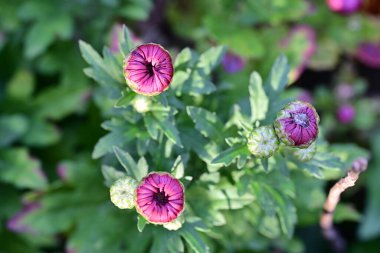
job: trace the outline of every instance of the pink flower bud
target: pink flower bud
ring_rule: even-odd
[[[184,188],[180,181],[172,176],[171,174],[164,172],[153,172],[149,174],[141,181],[136,190],[136,209],[148,222],[158,224],[165,224],[173,221],[181,214],[184,209]]]
[[[362,0],[327,0],[327,4],[331,11],[336,12],[342,14],[350,14],[355,12],[358,11],[361,6],[362,2]]]
[[[337,111],[337,117],[340,123],[347,124],[351,122],[355,117],[356,112],[354,107],[353,106],[349,104],[345,104],[345,105],[340,106]]]
[[[345,84],[340,84],[336,87],[335,92],[336,93],[336,97],[341,100],[347,100],[353,97],[355,93],[352,85],[343,83]]]
[[[157,95],[168,89],[173,76],[174,71],[171,56],[162,46],[152,43],[144,44],[139,46],[131,52],[124,62],[124,75],[129,86],[134,91],[143,95],[152,96]]]
[[[293,146],[301,148],[305,148],[315,141],[318,135],[318,129],[319,117],[315,109],[311,104],[304,102],[299,101],[295,101],[290,103],[281,110],[278,114],[274,124],[276,133],[279,139],[284,143],[289,146]]]
[[[226,72],[231,74],[239,72],[244,69],[246,61],[241,57],[240,56],[230,52],[227,52],[224,56],[223,58],[222,65],[224,69]]]

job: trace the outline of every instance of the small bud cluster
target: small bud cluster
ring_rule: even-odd
[[[180,228],[184,222],[184,218],[181,215],[184,209],[184,188],[181,182],[170,174],[165,172],[153,172],[149,174],[139,182],[128,176],[122,177],[113,183],[110,189],[110,197],[112,202],[120,209],[131,209],[135,207],[137,212],[150,223],[163,225],[169,230],[176,230]]]
[[[297,149],[293,152],[295,157],[302,161],[308,161],[314,156],[316,149],[315,141],[318,135],[318,129],[319,117],[316,111],[312,105],[308,103],[299,101],[295,101],[290,103],[279,112],[273,126],[263,126],[254,129],[248,138],[248,148],[252,154],[258,157],[263,158],[272,156],[279,148],[280,142],[290,147]]]

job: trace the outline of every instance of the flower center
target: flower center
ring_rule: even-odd
[[[158,193],[157,191],[153,196],[153,199],[161,205],[164,205],[168,203],[168,196],[164,194],[166,193],[163,191],[159,191],[158,189]]]
[[[153,76],[154,74],[154,66],[152,62],[147,62],[146,67],[148,72],[150,76]]]
[[[308,116],[304,113],[298,113],[300,114],[295,114],[294,117],[294,122],[298,125],[302,126],[303,127],[308,127],[309,125],[309,120]]]

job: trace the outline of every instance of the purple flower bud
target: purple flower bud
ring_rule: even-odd
[[[11,231],[18,233],[33,233],[34,231],[32,228],[25,224],[23,224],[23,220],[26,215],[33,212],[41,207],[40,203],[36,202],[33,202],[25,204],[21,211],[20,211],[8,220],[7,224],[7,228]]]
[[[308,91],[307,90],[303,90],[299,93],[298,98],[298,100],[309,103],[312,103],[313,102],[313,98],[312,94]]]
[[[343,100],[347,100],[353,97],[355,92],[352,85],[343,83],[338,85],[335,90],[336,96],[338,99]]]
[[[223,58],[222,65],[224,69],[226,72],[231,74],[239,72],[243,69],[244,69],[246,61],[241,57],[240,56],[230,52],[226,52],[228,53],[225,53]]]
[[[289,146],[293,146],[301,148],[305,148],[315,141],[318,135],[318,129],[319,117],[315,109],[311,104],[304,102],[299,101],[295,101],[290,103],[281,110],[278,114],[274,124],[276,133],[279,139],[284,143]]]
[[[374,68],[380,68],[380,44],[366,43],[361,43],[356,52],[356,58],[362,63]]]
[[[165,224],[173,221],[181,214],[184,209],[184,188],[181,182],[170,174],[165,172],[153,172],[149,174],[141,181],[136,190],[136,209],[148,222],[156,224]]]
[[[124,62],[124,75],[129,86],[132,89],[136,92],[143,95],[152,96],[157,95],[168,89],[173,76],[174,71],[171,56],[162,46],[152,43],[144,44],[139,46],[131,52]]]
[[[342,14],[350,14],[355,12],[358,11],[361,6],[362,2],[362,0],[327,0],[328,7],[329,7],[331,11],[336,12]]]
[[[355,109],[352,105],[348,104],[346,104],[340,106],[337,111],[337,117],[340,123],[347,124],[351,122],[354,118],[356,113]]]

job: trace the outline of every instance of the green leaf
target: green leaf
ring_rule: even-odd
[[[144,229],[146,224],[147,224],[147,221],[140,215],[138,215],[137,220],[138,218],[137,227],[139,232],[143,232]]]
[[[225,50],[224,46],[219,46],[217,47],[213,47],[204,52],[199,58],[199,63],[198,61],[197,67],[203,70],[205,75],[209,75],[211,72],[219,63],[223,55]]]
[[[249,86],[249,93],[250,97],[249,98],[251,109],[251,121],[254,122],[257,120],[261,120],[265,119],[266,114],[269,108],[269,100],[266,94],[262,84],[262,80],[260,76],[257,72],[253,72],[250,77]]]
[[[351,221],[359,222],[361,219],[361,214],[353,207],[346,204],[338,204],[335,211],[334,216],[334,222]]]
[[[136,94],[137,93],[132,92],[124,91],[123,90],[122,95],[117,101],[115,105],[115,108],[125,108],[130,105],[133,99],[135,98]]]
[[[105,165],[104,164],[101,168],[102,173],[105,179],[105,185],[109,187],[118,179],[126,175],[124,173],[120,171],[119,171],[113,167]]]
[[[22,139],[23,143],[24,143],[30,146],[45,146],[53,144],[57,142],[61,138],[61,134],[57,127],[51,123],[47,121],[39,119],[33,118],[30,123],[29,129]]]
[[[132,49],[133,49],[133,45],[129,30],[127,27],[128,26],[123,25],[123,39],[120,43],[120,48],[122,53],[124,57],[127,57]]]
[[[277,98],[280,94],[285,88],[288,82],[288,76],[290,69],[287,58],[283,55],[281,55],[281,56],[277,58],[272,68],[267,82],[265,85],[266,92],[271,100],[272,101],[276,100]]]
[[[222,123],[218,118],[216,114],[199,107],[189,106],[186,109],[187,113],[191,118],[195,124],[196,129],[204,136],[207,137],[214,139],[218,139],[222,138],[222,132],[224,127]]]
[[[14,185],[19,188],[27,188],[40,190],[45,189],[47,185],[47,181],[46,177],[43,173],[40,162],[36,159],[32,158],[26,149],[18,148],[10,149],[4,150],[0,152],[0,180],[4,182],[10,183]]]
[[[0,147],[4,147],[11,144],[13,142],[20,138],[26,133],[28,126],[28,121],[26,117],[22,115],[9,115],[7,116],[5,115],[0,117]]]
[[[175,69],[181,68],[182,66],[187,64],[192,58],[192,54],[190,49],[188,48],[184,48],[176,57],[174,64]]]
[[[185,175],[185,169],[183,161],[181,156],[178,156],[175,161],[171,169],[171,174],[174,175],[175,178],[180,179]]]
[[[249,151],[246,145],[236,145],[232,147],[231,147],[228,149],[224,151],[223,151],[216,157],[211,161],[211,163],[216,164],[222,164],[225,166],[227,166],[231,164],[235,159],[235,158],[242,157],[249,155]]]
[[[123,167],[126,171],[129,176],[131,176],[137,180],[140,181],[145,175],[141,174],[145,172],[140,171],[136,163],[132,157],[129,153],[124,151],[116,146],[114,146],[113,149],[116,156],[118,160]]]
[[[183,145],[180,138],[179,133],[179,132],[176,127],[175,123],[174,118],[171,114],[167,115],[162,114],[158,115],[154,114],[153,118],[155,121],[158,127],[165,135],[165,136],[175,144],[182,148],[183,148]]]
[[[147,162],[145,158],[144,157],[140,157],[139,161],[138,159],[137,167],[139,172],[139,176],[140,176],[142,177],[137,179],[140,180],[148,174],[149,167]]]
[[[92,66],[95,66],[99,68],[104,69],[104,66],[102,57],[93,49],[91,45],[81,40],[80,39],[79,44],[80,50],[83,58],[84,58],[86,62]]]
[[[79,111],[83,108],[84,101],[83,99],[89,91],[86,87],[80,87],[68,86],[60,85],[60,86],[47,89],[42,93],[35,99],[34,103],[36,107],[36,116],[44,118],[55,119],[61,119],[74,112]]]
[[[156,140],[158,139],[159,131],[160,128],[159,127],[157,123],[156,125],[156,120],[152,114],[150,113],[146,113],[144,117],[144,123],[148,133],[151,137],[152,139]]]
[[[205,253],[210,252],[208,247],[205,243],[201,238],[198,233],[195,229],[193,225],[189,223],[185,223],[179,232],[184,239],[191,248],[197,253]]]
[[[32,94],[34,90],[35,86],[35,82],[34,77],[31,72],[25,69],[19,69],[8,84],[6,92],[7,92],[7,95],[13,99],[21,100],[25,100],[29,98]]]

